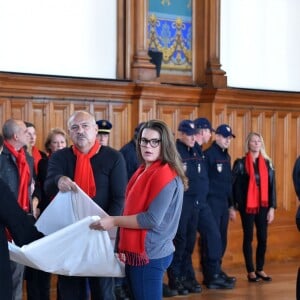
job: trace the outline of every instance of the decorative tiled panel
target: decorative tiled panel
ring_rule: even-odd
[[[159,51],[163,53],[161,72],[167,74],[190,75],[192,70],[192,13],[191,0],[171,0],[167,1],[157,0],[149,0],[148,23],[148,46],[151,51]]]

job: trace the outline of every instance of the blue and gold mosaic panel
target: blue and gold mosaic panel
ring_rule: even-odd
[[[185,75],[190,75],[192,70],[192,13],[191,0],[149,0],[148,23],[148,40],[149,50],[163,52],[163,57],[161,69],[163,73]]]

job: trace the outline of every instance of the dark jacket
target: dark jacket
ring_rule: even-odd
[[[189,189],[184,192],[184,196],[191,196],[198,200],[199,200],[200,194],[202,192],[201,181],[201,164],[200,160],[203,158],[200,158],[199,154],[196,150],[195,147],[191,148],[189,147],[178,139],[176,142],[176,146],[179,154],[184,165],[185,173],[188,179],[189,185]]]
[[[3,150],[0,156],[0,178],[8,185],[10,189],[13,193],[16,200],[18,198],[19,184],[19,178],[20,180],[18,169],[15,158],[6,147],[4,144],[3,149]],[[34,175],[34,165],[33,158],[28,154],[30,153],[26,152],[26,159],[28,163],[30,171],[30,179],[28,183],[28,191],[29,199],[32,199],[31,194],[31,182]]]
[[[194,147],[197,153],[197,155],[199,158],[198,163],[199,161],[200,167],[200,171],[199,176],[201,187],[200,197],[200,201],[206,201],[209,190],[209,181],[208,170],[207,159],[203,151],[202,150],[202,146],[200,145],[196,142]]]
[[[27,214],[20,208],[14,195],[3,180],[0,179],[0,188],[1,192],[0,199],[0,265],[0,298],[3,300],[12,300],[12,283],[8,249],[7,244],[7,239],[5,233],[5,227],[8,228],[15,242],[19,247],[43,236],[33,225],[32,220],[28,218]]]
[[[96,195],[93,199],[98,205],[110,215],[120,215],[123,209],[125,194],[125,190],[127,183],[127,175],[125,161],[122,154],[118,151],[107,146],[101,146],[99,152],[90,159],[92,167],[96,186]],[[76,158],[71,147],[56,151],[49,157],[47,176],[44,185],[45,191],[47,195],[51,199],[57,194],[58,190],[57,184],[60,177],[62,176],[66,176],[74,180],[75,167],[76,163]]]
[[[235,160],[232,171],[233,177],[233,199],[235,208],[239,210],[245,210],[246,208],[247,195],[249,179],[249,176],[245,169],[245,157]],[[267,165],[268,173],[268,187],[269,203],[269,207],[276,208],[276,190],[275,175],[275,171],[269,160],[265,160]]]
[[[300,199],[300,155],[296,160],[294,166],[292,175],[293,181],[294,186],[296,194],[298,198],[299,201]]]
[[[132,176],[138,168],[140,164],[139,160],[138,159],[136,147],[136,142],[133,138],[132,140],[123,146],[120,150],[121,153],[123,154],[126,164],[128,178],[128,182]]]
[[[45,192],[44,185],[45,180],[47,175],[48,163],[48,157],[44,157],[39,161],[38,166],[37,184],[39,188],[40,194],[40,200],[38,205],[38,209],[39,207],[41,213],[43,212],[50,203],[52,199],[47,196]]]
[[[214,141],[212,144],[204,153],[206,157],[208,166],[209,184],[209,201],[214,200],[221,200],[225,199],[228,203],[228,207],[233,206],[232,199],[232,185],[231,162],[231,158],[227,150],[228,149],[223,149]]]

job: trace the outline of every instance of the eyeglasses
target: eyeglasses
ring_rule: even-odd
[[[145,138],[141,138],[139,141],[140,146],[145,147],[146,147],[149,143],[151,147],[154,148],[158,147],[161,141],[160,139],[151,139],[149,140]]]

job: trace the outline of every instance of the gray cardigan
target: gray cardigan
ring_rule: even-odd
[[[175,249],[173,242],[177,229],[181,213],[183,198],[183,194],[184,190],[182,181],[178,176],[167,185],[163,189],[151,203],[148,210],[142,213],[138,214],[137,219],[140,227],[148,230],[145,243],[146,245],[146,252],[150,260],[151,259],[156,259],[165,257],[173,253]]]

